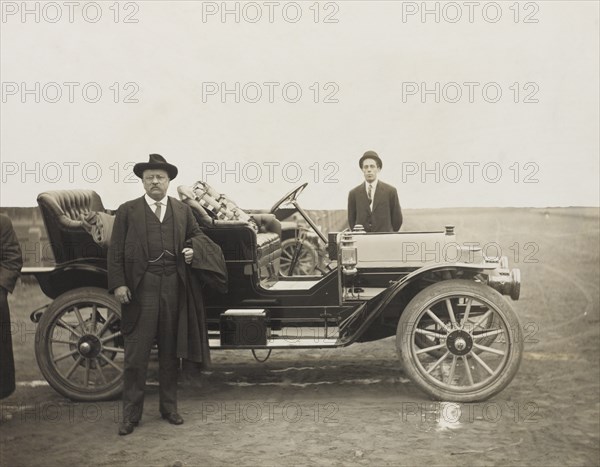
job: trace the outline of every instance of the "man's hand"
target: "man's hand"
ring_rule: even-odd
[[[131,300],[131,294],[129,288],[126,286],[120,286],[115,289],[114,293],[115,297],[119,303],[124,304],[128,304]]]
[[[192,262],[193,257],[193,253],[194,253],[192,248],[185,248],[182,251],[183,255],[184,255],[185,261],[188,265],[189,264]]]

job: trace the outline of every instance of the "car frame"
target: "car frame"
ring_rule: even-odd
[[[274,246],[265,257],[259,257],[261,231],[246,222],[216,222],[203,230],[223,251],[229,277],[229,291],[225,295],[205,287],[203,296],[210,349],[295,349],[343,347],[396,335],[396,348],[404,373],[431,398],[459,402],[481,401],[493,396],[505,388],[516,374],[522,357],[523,337],[517,314],[503,295],[517,301],[520,293],[520,274],[518,269],[509,269],[506,257],[494,258],[484,257],[480,249],[458,243],[452,225],[438,231],[417,232],[367,233],[358,226],[324,236],[297,201],[306,183],[283,196],[270,210],[275,213],[282,206],[293,206],[327,246],[331,262],[323,274],[289,276],[278,274],[281,240],[269,233]],[[31,320],[38,323],[35,348],[37,361],[44,376],[56,391],[74,400],[93,401],[117,397],[122,389],[123,361],[123,337],[120,330],[120,306],[107,289],[106,246],[97,244],[76,222],[82,211],[112,212],[104,209],[97,194],[87,189],[40,193],[38,200],[57,262],[55,266],[42,268],[25,268],[23,273],[35,275],[44,293],[54,301],[31,313]],[[71,245],[57,233],[55,225],[59,219],[70,236]],[[60,204],[80,197],[79,208],[67,210]],[[183,199],[195,208],[193,200]]]

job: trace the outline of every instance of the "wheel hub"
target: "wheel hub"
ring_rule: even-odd
[[[446,343],[448,349],[452,354],[461,356],[468,354],[471,350],[473,346],[473,340],[471,336],[466,332],[462,330],[455,330],[449,334],[447,338]]]
[[[83,357],[88,358],[96,358],[100,353],[102,349],[102,345],[98,337],[90,334],[88,334],[81,337],[78,342],[77,347],[79,352]]]

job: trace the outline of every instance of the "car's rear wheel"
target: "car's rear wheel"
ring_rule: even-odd
[[[414,383],[434,399],[458,402],[471,402],[484,400],[498,393],[508,385],[517,372],[523,353],[523,338],[518,318],[510,305],[498,292],[483,284],[465,280],[448,280],[429,286],[414,297],[404,310],[398,323],[396,346],[404,370]]]
[[[123,340],[120,328],[120,306],[113,296],[103,289],[92,287],[83,287],[65,293],[58,297],[42,315],[36,333],[35,354],[42,374],[56,391],[73,400],[84,401],[96,401],[115,398],[122,390],[124,353]]]

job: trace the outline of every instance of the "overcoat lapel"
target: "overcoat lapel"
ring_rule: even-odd
[[[171,197],[169,197],[169,206],[172,211],[173,218],[174,236],[176,243],[177,252],[180,252],[183,248],[185,240],[187,218],[185,210],[184,205],[177,203],[172,202]]]
[[[145,258],[148,258],[148,247],[146,223],[146,202],[144,196],[135,201],[137,202],[132,206],[131,211],[132,226],[135,230],[138,238],[143,250]]]

